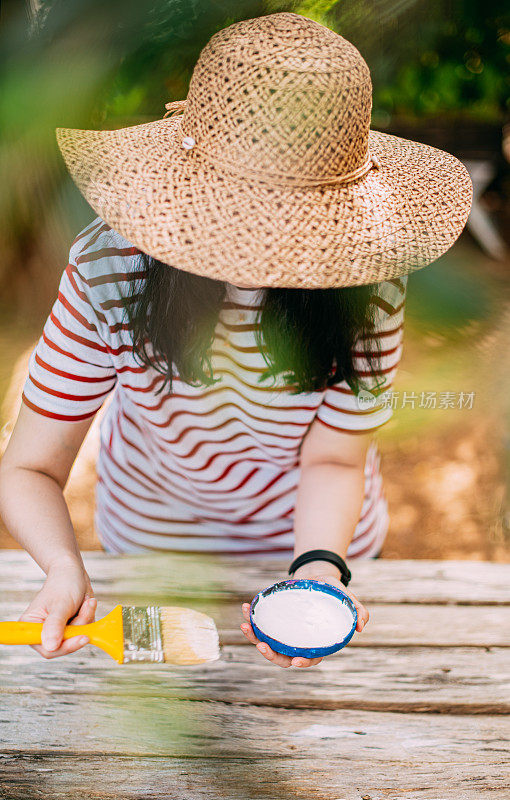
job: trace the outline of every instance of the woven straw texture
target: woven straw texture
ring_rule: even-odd
[[[324,26],[294,13],[278,13],[230,25],[213,36],[201,53],[193,73],[187,99],[167,104],[169,117],[154,122],[113,131],[57,130],[58,143],[73,179],[96,213],[140,250],[183,270],[240,285],[323,288],[379,282],[423,267],[443,254],[454,242],[464,227],[471,203],[471,182],[463,165],[451,155],[431,147],[370,130],[371,84],[368,66],[353,45]]]

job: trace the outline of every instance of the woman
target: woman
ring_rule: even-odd
[[[99,216],[75,239],[56,303],[32,357],[21,412],[3,462],[0,486],[2,512],[11,531],[47,573],[46,583],[23,617],[44,622],[42,653],[47,658],[75,651],[87,641],[79,638],[62,643],[62,630],[69,618],[80,624],[94,618],[95,604],[62,493],[71,466],[92,418],[109,394],[112,398],[101,424],[96,521],[103,547],[115,553],[161,550],[249,554],[286,552],[300,558],[291,573],[346,585],[350,576],[344,558],[378,555],[389,523],[372,435],[392,414],[383,394],[391,385],[400,356],[406,273],[433,260],[450,246],[462,230],[470,204],[470,183],[464,168],[453,157],[427,147],[369,131],[371,96],[370,72],[357,50],[334,32],[298,15],[283,13],[242,22],[217,33],[202,52],[193,74],[187,101],[168,104],[172,117],[121,131],[58,131],[60,148],[78,186]],[[256,641],[244,607],[243,631],[266,658],[281,666],[310,666],[318,661],[283,657]],[[357,605],[359,632],[369,619],[365,607],[347,590]]]

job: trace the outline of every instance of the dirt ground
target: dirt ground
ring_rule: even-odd
[[[383,473],[390,510],[390,528],[383,551],[383,556],[390,558],[468,559],[494,561],[507,561],[509,556],[509,537],[504,525],[503,512],[505,492],[504,473],[501,452],[502,433],[489,421],[477,420],[474,424],[423,438],[417,437],[414,447],[408,439],[405,446],[391,448],[383,457]]]

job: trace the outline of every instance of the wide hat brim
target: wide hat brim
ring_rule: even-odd
[[[460,235],[471,207],[472,185],[466,169],[454,156],[426,145],[371,131],[368,146],[380,165],[355,182],[307,188],[285,187],[228,168],[182,147],[181,116],[111,131],[57,129],[58,143],[72,178],[95,212],[135,247],[163,262],[198,275],[249,287],[275,286],[301,288],[327,288],[376,283],[422,268],[446,252]]]

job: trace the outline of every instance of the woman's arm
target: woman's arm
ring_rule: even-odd
[[[360,408],[356,400],[356,393],[343,381],[327,389],[314,421],[304,439],[301,450],[301,475],[295,511],[295,556],[309,549],[330,549],[344,558],[359,518],[363,500],[365,458],[371,434],[392,417],[392,411],[386,404],[379,401],[369,410]],[[371,299],[373,314],[373,329],[367,336],[359,337],[353,352],[356,371],[366,389],[383,384],[386,391],[391,388],[401,356],[404,312],[407,277],[402,276],[379,284]],[[338,570],[327,562],[318,561],[307,564],[295,572],[296,577],[308,577],[327,581],[341,587],[353,600],[358,612],[357,630],[361,631],[369,618],[369,613],[349,589],[340,584]],[[270,660],[281,666],[310,666],[317,661],[302,659],[293,659],[273,653],[267,646],[258,642],[249,623],[249,605],[245,604],[242,611],[246,621],[241,627],[246,636]],[[368,363],[366,353],[377,354],[376,364]],[[369,386],[365,386],[367,375],[371,375]]]
[[[48,575],[44,587],[25,612],[24,619],[44,622],[42,654],[48,657],[70,652],[80,646],[76,639],[61,643],[66,622],[71,618],[77,623],[93,621],[95,602],[75,538],[63,492],[72,464],[94,416],[117,383],[117,373],[112,358],[111,329],[103,313],[105,302],[119,300],[120,284],[101,280],[101,276],[115,273],[117,268],[102,251],[111,245],[111,229],[97,217],[77,236],[70,249],[68,263],[61,277],[57,296],[29,362],[29,373],[23,389],[23,405],[14,431],[0,468],[0,510],[11,533],[29,552]]]
[[[315,419],[303,442],[300,459],[301,473],[296,503],[294,524],[295,540],[294,557],[313,549],[327,549],[345,557],[360,515],[364,494],[364,471],[366,454],[371,434],[349,434],[331,429]],[[294,578],[308,578],[328,582],[339,587],[352,598],[358,613],[357,631],[361,631],[368,621],[369,613],[352,592],[340,582],[340,572],[333,564],[323,561],[313,561],[296,570]],[[321,659],[291,658],[274,652],[265,644],[259,643],[249,623],[249,604],[243,604],[243,613],[245,620],[241,627],[245,635],[270,662],[282,667],[294,666],[307,667],[319,663]]]
[[[296,503],[294,528],[295,536],[295,557],[310,549],[325,549],[334,551],[344,559],[359,519],[364,496],[364,472],[367,449],[371,438],[370,434],[346,433],[329,428],[315,419],[303,442],[300,461],[301,473]],[[339,578],[339,570],[327,562],[320,562],[320,568]],[[301,577],[309,566],[317,575],[318,562],[313,562],[298,570]]]
[[[35,412],[23,404],[8,446],[0,464],[0,511],[7,527],[13,536],[31,555],[48,576],[43,588],[30,605],[21,619],[43,622],[43,647],[36,648],[46,657],[71,653],[87,641],[68,640],[62,645],[63,630],[69,619],[79,615],[73,620],[78,624],[94,621],[95,601],[76,540],[63,492],[72,465],[93,417],[79,422],[68,422],[53,420]]]

